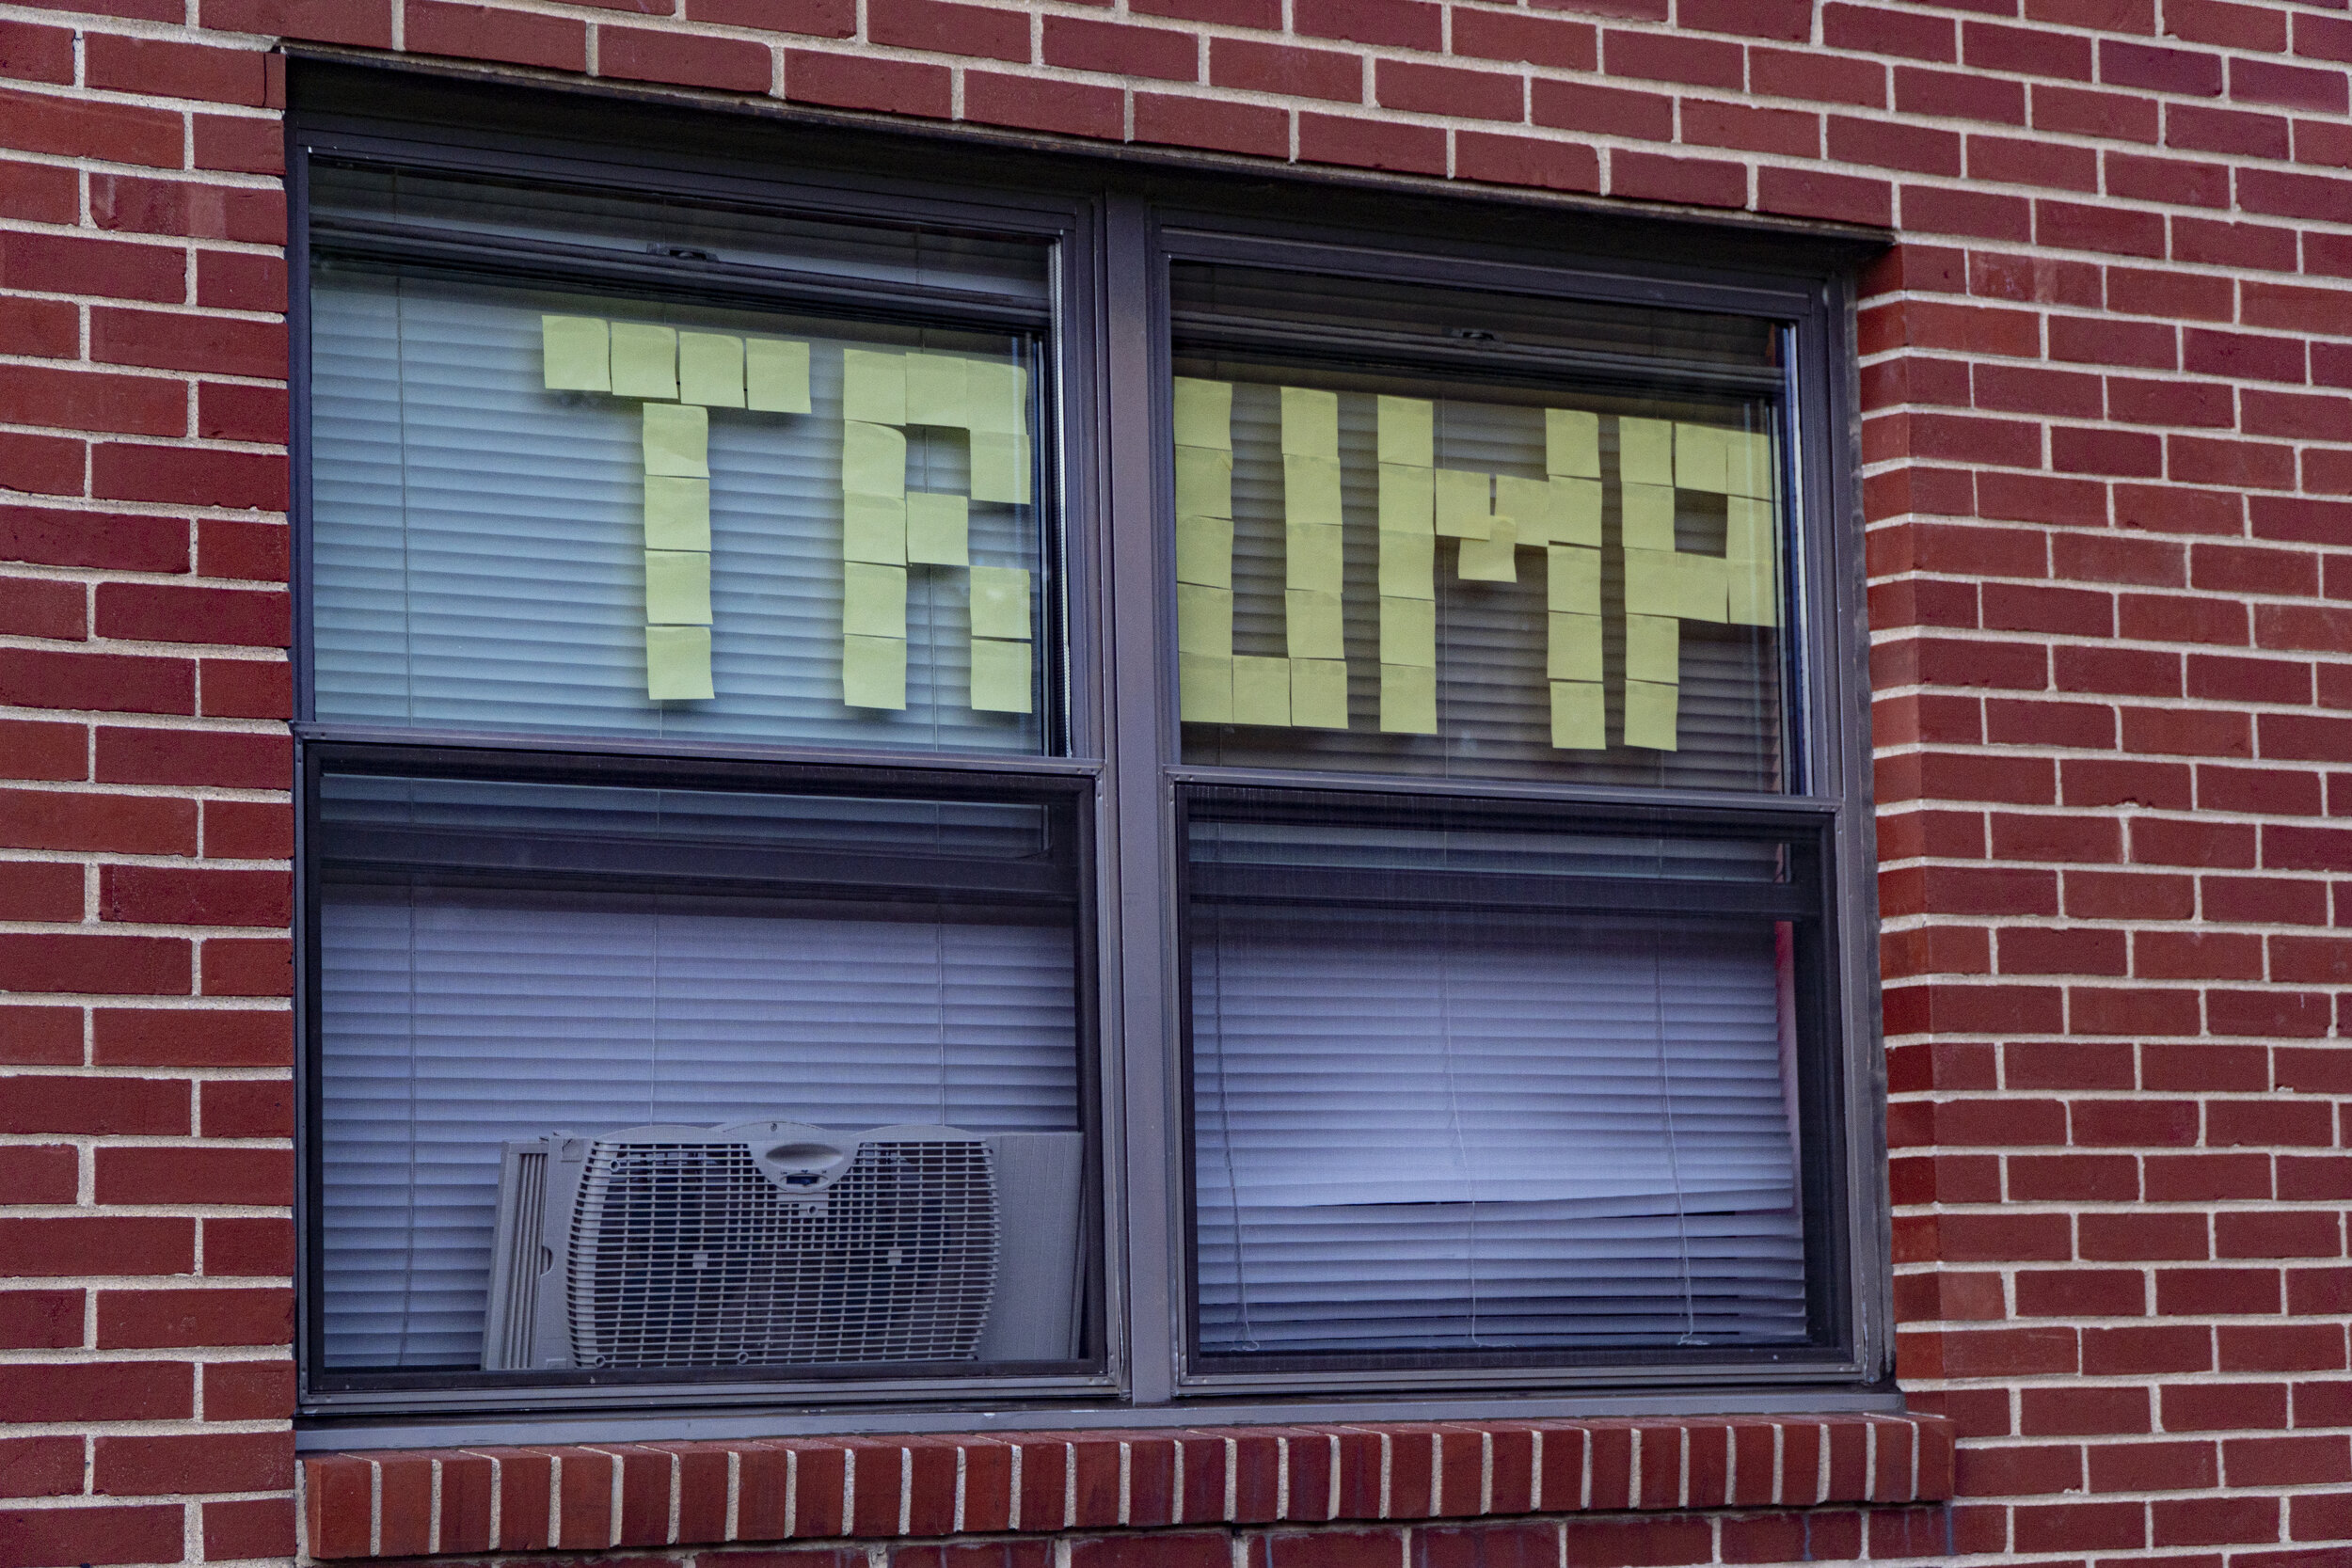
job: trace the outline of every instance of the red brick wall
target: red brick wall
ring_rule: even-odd
[[[1916,1407],[1957,1418],[1963,1498],[1950,1510],[1881,1515],[1867,1544],[1880,1557],[2313,1566],[2352,1557],[2352,1269],[2345,1261],[2352,885],[2352,16],[2344,0],[86,0],[82,11],[34,2],[0,11],[0,1562],[270,1560],[291,1552],[287,699],[278,36],[900,115],[1620,198],[1893,225],[1901,243],[1871,275],[1861,322],[1902,1376]],[[1851,1510],[1804,1527],[1704,1515],[1416,1539],[1417,1563],[1554,1561],[1562,1546],[1591,1563],[1833,1560],[1866,1549]],[[1405,1537],[1337,1534],[1251,1548],[1281,1565],[1396,1560]],[[1225,1562],[1226,1535],[1143,1555],[1093,1545],[1074,1562]],[[899,1554],[901,1563],[1042,1564],[1038,1547]]]

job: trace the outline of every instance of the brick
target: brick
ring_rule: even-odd
[[[1124,99],[1119,88],[1034,79],[967,69],[964,73],[963,118],[974,122],[1009,125],[1025,129],[1115,139],[1124,133]]]
[[[698,38],[670,30],[607,26],[597,28],[597,73],[603,76],[765,94],[772,84],[774,66],[771,51],[765,45],[732,39]]]
[[[184,1543],[185,1508],[176,1503],[167,1506],[86,1506],[64,1508],[0,1509],[0,1559],[29,1568],[64,1568],[122,1563],[160,1563],[181,1556]]]
[[[1298,34],[1359,43],[1431,51],[1440,49],[1442,23],[1439,7],[1418,0],[1294,0],[1292,24]]]
[[[1455,174],[1459,179],[1516,186],[1594,193],[1600,189],[1599,159],[1591,148],[1549,139],[1483,133],[1465,129],[1455,132]]]
[[[0,145],[25,151],[162,167],[178,167],[182,157],[182,123],[178,113],[133,105],[91,102],[66,95],[0,89]]]
[[[888,59],[872,59],[792,48],[786,53],[786,92],[793,101],[937,119],[948,119],[952,106],[952,78],[946,67]]]
[[[100,1435],[93,1440],[92,1491],[99,1495],[147,1497],[178,1494],[265,1491],[293,1485],[294,1456],[292,1433],[210,1433],[197,1435]]]
[[[1365,83],[1364,65],[1359,56],[1333,51],[1272,44],[1220,37],[1211,41],[1209,77],[1217,87],[1354,103],[1362,102]]]
[[[1200,49],[1193,35],[1173,29],[1142,27],[1074,17],[1048,16],[1043,23],[1042,57],[1047,64],[1075,69],[1184,82],[1197,81],[1200,73]]]
[[[578,72],[586,70],[586,26],[580,22],[559,17],[522,14],[488,6],[446,3],[442,0],[405,0],[405,48],[416,54],[447,55],[470,60],[491,60]]]
[[[95,1192],[99,1203],[284,1205],[292,1200],[293,1172],[289,1150],[226,1148],[107,1148],[97,1150]]]
[[[1832,3],[1822,6],[1821,35],[1823,42],[1834,49],[1948,62],[1959,58],[1959,40],[1956,23],[1950,18],[1863,5]]]
[[[95,736],[95,776],[103,782],[140,784],[206,784],[246,788],[284,789],[292,784],[291,745],[284,736],[103,726]]]
[[[1597,65],[1597,30],[1583,23],[1510,12],[1462,9],[1453,12],[1450,49],[1455,56],[1486,58],[1571,71],[1591,71]]]
[[[1665,95],[1538,78],[1532,85],[1530,113],[1534,124],[1561,129],[1608,134],[1637,139],[1666,141],[1674,137],[1675,102]]]
[[[1380,106],[1413,112],[1465,118],[1516,121],[1524,118],[1524,91],[1520,77],[1501,72],[1471,71],[1397,60],[1383,60],[1376,66],[1374,98]]]
[[[1446,134],[1438,128],[1396,124],[1375,119],[1301,112],[1297,118],[1298,156],[1304,161],[1406,172],[1437,174],[1444,168]]]

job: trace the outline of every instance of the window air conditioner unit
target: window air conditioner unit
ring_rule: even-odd
[[[1079,1132],[977,1133],[942,1126],[898,1125],[850,1132],[772,1119],[715,1126],[647,1125],[588,1137],[564,1132],[504,1144],[483,1358],[484,1370],[676,1369],[959,1361],[1068,1361],[1079,1354]]]

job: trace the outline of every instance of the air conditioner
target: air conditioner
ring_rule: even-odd
[[[1083,1141],[1078,1132],[977,1133],[942,1126],[896,1125],[851,1132],[772,1119],[707,1127],[650,1124],[588,1137],[564,1132],[504,1144],[482,1365],[485,1370],[564,1369],[688,1369],[940,1361],[1067,1361],[1079,1354],[1079,1200]]]

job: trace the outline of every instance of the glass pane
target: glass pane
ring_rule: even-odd
[[[915,1361],[970,1368],[1070,1361],[1080,1354],[1083,1287],[1075,869],[1071,812],[1058,805],[776,795],[328,775],[319,808],[325,1362],[330,1369],[661,1377]]]
[[[1774,328],[1752,320],[1294,278],[1225,268],[1176,268],[1175,546],[1184,759],[1189,763],[1756,791],[1784,789],[1788,531]]]
[[[1055,593],[1045,542],[1039,337],[694,305],[365,267],[329,258],[316,268],[311,301],[312,606],[317,718],[356,723],[940,752],[1040,752],[1047,742],[1044,633]],[[895,282],[961,277],[961,247],[872,241],[866,256],[834,234],[728,232],[739,246],[803,245],[786,259]],[[668,240],[708,240],[709,218],[602,203],[569,214],[579,222]],[[1005,293],[1007,256],[974,261],[973,292]],[[498,223],[558,230],[546,195]],[[1025,279],[1042,288],[1045,253],[1022,246]],[[425,213],[482,213],[440,191]]]
[[[1797,924],[1788,847],[1772,843],[1466,829],[1205,819],[1196,808],[1190,839],[1189,988],[1199,1348],[1204,1355],[1429,1356],[1772,1345],[1808,1335],[1804,1223],[1797,1176]],[[1673,867],[1664,883],[1643,876],[1643,859]]]

